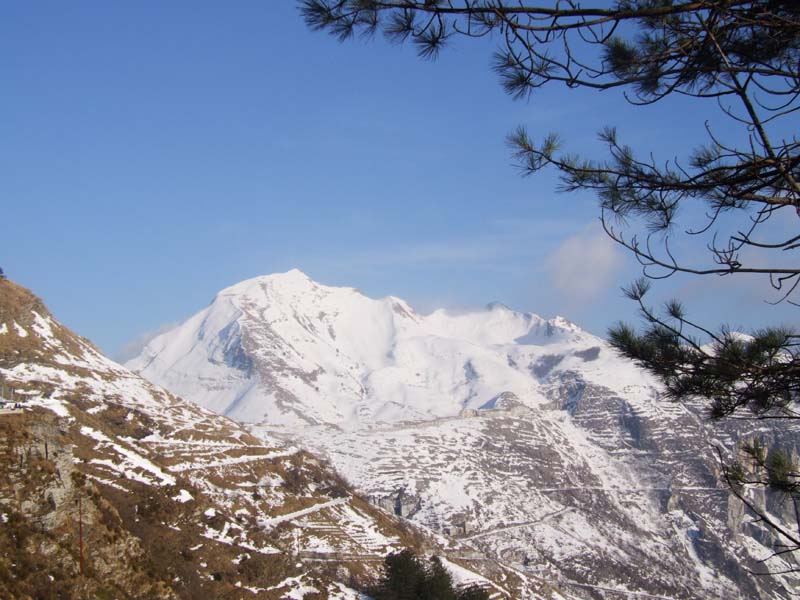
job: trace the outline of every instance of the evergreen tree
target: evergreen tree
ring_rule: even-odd
[[[456,595],[454,590],[452,577],[442,563],[439,557],[432,556],[422,584],[419,597],[422,600],[456,600]]]
[[[503,87],[513,98],[524,99],[546,84],[561,83],[570,88],[622,89],[631,105],[647,105],[678,95],[711,105],[740,128],[740,143],[728,143],[708,126],[702,133],[705,141],[672,160],[656,160],[654,151],[639,157],[610,126],[599,134],[609,151],[606,161],[587,160],[563,151],[564,143],[556,133],[533,136],[522,126],[507,138],[525,175],[549,166],[559,170],[565,191],[594,189],[600,201],[602,225],[610,237],[641,261],[644,277],[626,290],[644,319],[642,330],[621,323],[610,331],[611,345],[660,378],[670,399],[705,398],[712,419],[743,415],[766,420],[800,418],[800,333],[789,327],[768,327],[746,336],[690,319],[681,303],[673,300],[657,311],[644,300],[652,281],[680,273],[729,277],[762,276],[769,303],[800,303],[800,269],[796,254],[800,247],[800,142],[796,135],[796,114],[800,109],[800,0],[618,0],[586,6],[574,0],[553,1],[541,6],[495,0],[301,0],[301,12],[311,28],[327,30],[341,40],[382,31],[389,39],[411,42],[423,58],[435,58],[454,36],[499,39],[493,62]],[[800,473],[785,449],[770,467],[764,455],[752,459],[768,477],[748,476],[739,463],[727,462],[723,474],[733,490],[777,535],[784,554],[800,551],[800,515],[794,528],[780,524],[749,500],[746,487],[761,486],[782,490],[798,504]],[[684,236],[706,240],[708,252],[677,251]],[[680,220],[683,209],[699,205],[705,209],[706,217],[689,223]]]
[[[408,549],[390,554],[384,560],[383,576],[380,582],[375,596],[376,600],[417,600],[420,590],[425,579],[425,570],[415,553]]]
[[[413,551],[405,549],[399,552],[390,554],[385,558],[382,576],[376,588],[372,593],[376,600],[488,600],[488,593],[476,586],[471,586],[459,591],[455,589],[452,577],[439,557],[433,556],[427,565],[417,557]]]
[[[476,585],[472,585],[458,592],[457,596],[457,600],[489,600],[489,593]]]

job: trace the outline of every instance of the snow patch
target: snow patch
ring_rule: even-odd
[[[184,503],[194,500],[194,498],[186,489],[181,489],[178,495],[174,496],[172,499],[177,502]]]
[[[259,523],[262,527],[269,528],[283,522],[290,521],[303,516],[314,513],[327,508],[341,505],[349,501],[349,498],[340,498],[315,505],[309,508],[297,511],[276,517],[272,517],[260,520]]]
[[[151,480],[143,478],[130,468],[138,468],[151,474],[163,485],[176,485],[176,479],[172,476],[163,472],[160,468],[147,459],[133,451],[114,442],[104,434],[87,426],[82,426],[80,431],[82,435],[92,438],[104,446],[109,447],[124,458],[119,464],[111,461],[94,459],[92,462],[105,465],[125,473],[126,475],[148,484],[152,484]]]

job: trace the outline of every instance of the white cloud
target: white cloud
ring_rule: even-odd
[[[168,331],[176,327],[180,323],[167,323],[155,329],[144,332],[138,335],[133,339],[122,346],[115,354],[114,359],[121,364],[123,364],[139,355],[146,345],[153,339],[159,335]]]
[[[618,274],[624,263],[622,252],[597,224],[593,224],[578,234],[567,238],[545,261],[544,269],[548,273],[554,288],[563,296],[563,300],[569,304],[581,306],[589,303],[599,295],[619,285]]]

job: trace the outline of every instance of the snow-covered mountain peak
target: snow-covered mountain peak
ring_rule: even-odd
[[[128,366],[137,372],[216,411],[245,421],[291,424],[323,423],[349,428],[368,423],[414,421],[459,415],[464,409],[478,409],[500,394],[511,393],[532,407],[545,401],[540,388],[563,369],[580,370],[589,378],[612,363],[622,374],[618,379],[625,384],[641,380],[641,375],[616,359],[605,343],[562,318],[547,319],[494,303],[482,310],[455,312],[442,309],[421,316],[405,300],[392,296],[374,300],[353,288],[322,285],[296,269],[290,272],[253,278],[223,289],[209,306],[178,327],[152,340]]]
[[[217,298],[231,299],[235,300],[239,299],[244,302],[268,305],[270,300],[277,300],[293,298],[298,298],[310,293],[324,293],[332,289],[321,285],[314,281],[307,275],[298,269],[292,269],[286,272],[259,276],[245,280],[230,286],[222,290],[217,294]],[[356,293],[355,289],[350,291]]]

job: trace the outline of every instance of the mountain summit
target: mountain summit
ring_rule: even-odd
[[[482,311],[454,313],[443,310],[420,316],[407,302],[395,297],[372,299],[352,288],[329,287],[315,282],[299,270],[246,280],[219,292],[211,304],[178,327],[153,339],[127,366],[147,378],[224,415],[246,422],[294,425],[325,423],[350,428],[366,423],[408,421],[454,416],[465,410],[478,409],[504,391],[535,403],[545,401],[539,390],[542,378],[552,370],[595,362],[589,372],[615,359],[601,341],[561,318],[547,320],[530,313],[515,312],[496,302]],[[629,369],[625,377],[642,383],[642,375]],[[557,354],[564,359],[547,369],[548,357]]]

